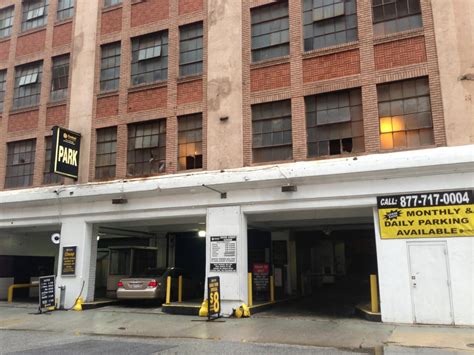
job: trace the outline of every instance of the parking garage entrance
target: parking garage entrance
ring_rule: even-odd
[[[43,227],[19,228],[4,230],[0,233],[0,301],[6,301],[8,298],[8,291],[11,286],[15,284],[12,295],[12,301],[16,303],[20,302],[25,303],[33,303],[38,304],[38,281],[40,276],[56,275],[59,253],[59,246],[51,241],[51,235],[60,230],[60,226],[51,226],[49,227]]]
[[[346,318],[355,316],[359,307],[367,308],[370,303],[370,274],[377,274],[377,260],[374,229],[370,209],[350,213],[346,218],[331,218],[331,214],[336,217],[347,211],[319,212],[317,218],[307,219],[316,214],[304,212],[282,215],[249,216],[248,244],[249,248],[249,272],[252,272],[253,295],[254,303],[272,298],[270,287],[273,287],[274,299],[278,301],[286,300],[273,307],[270,313],[289,316],[313,316]]]
[[[181,297],[184,302],[193,299],[201,299],[204,292],[205,262],[205,217],[190,219],[182,219],[180,224],[173,220],[106,224],[101,225],[98,230],[98,240],[95,289],[95,302],[101,302],[105,300],[118,300],[123,305],[143,306],[154,305],[160,306],[166,299],[166,289],[167,277],[171,276],[171,293],[170,301],[178,301],[179,293],[179,279],[181,275]],[[156,292],[151,293],[149,288],[157,288]],[[126,292],[117,293],[119,287]],[[147,292],[138,292],[142,289]]]

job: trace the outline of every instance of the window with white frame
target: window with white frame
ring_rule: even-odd
[[[48,0],[23,0],[22,6],[23,6],[22,31],[25,31],[36,28],[46,25],[47,21],[48,9]]]
[[[57,15],[57,20],[61,21],[70,18],[74,15],[74,0],[58,0]]]
[[[133,85],[147,84],[165,80],[167,79],[168,71],[168,31],[161,31],[163,32],[152,33],[132,39],[132,51],[131,74],[131,81]]]
[[[10,36],[11,34],[13,24],[14,14],[14,5],[3,9],[0,9],[0,38],[4,38]]]
[[[41,89],[42,69],[43,65],[42,61],[31,63],[16,67],[15,72],[15,83],[13,103],[13,108],[20,108],[34,106],[39,104]]]

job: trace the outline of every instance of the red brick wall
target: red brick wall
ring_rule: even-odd
[[[184,14],[193,12],[198,11],[203,9],[203,0],[179,0],[179,15],[183,15]]]
[[[290,87],[290,64],[288,63],[276,65],[251,70],[251,92],[269,90],[284,87]]]
[[[16,49],[16,57],[34,53],[39,52],[44,50],[45,45],[46,29],[41,31],[35,32],[30,34],[18,37]]]
[[[71,43],[72,33],[72,22],[66,22],[68,23],[61,24],[54,27],[53,38],[53,47],[56,47],[64,45]]]
[[[118,8],[113,10],[102,13],[101,22],[101,34],[105,34],[115,32],[121,31],[122,25],[122,8]]]
[[[132,5],[131,23],[131,27],[133,27],[169,18],[169,0],[149,0],[141,2]]]
[[[196,81],[187,82],[178,84],[177,91],[177,104],[180,105],[195,102],[201,102],[203,99],[203,85],[202,80],[194,80]]]
[[[8,60],[9,54],[10,40],[8,40],[6,41],[0,42],[0,61],[4,61]]]
[[[31,111],[23,112],[15,114],[10,114],[8,122],[8,132],[15,132],[19,131],[26,130],[36,129],[38,125],[39,111],[37,110],[33,110]]]
[[[66,120],[66,105],[61,105],[57,106],[47,107],[46,118],[46,126],[63,125],[65,124]]]
[[[360,54],[358,49],[321,56],[304,60],[303,65],[303,79],[304,83],[330,79],[358,74],[360,73]]]
[[[118,115],[119,105],[119,98],[118,94],[113,96],[105,97],[97,99],[96,116],[98,118],[102,118],[107,117],[114,116]]]
[[[414,64],[425,62],[427,61],[426,49],[424,36],[418,36],[420,37],[415,37],[376,45],[374,50],[376,70],[380,70],[404,66]]]
[[[148,110],[158,108],[165,108],[167,105],[167,87],[161,87],[159,88],[147,89],[130,93],[129,92],[128,99],[128,112],[134,112]]]

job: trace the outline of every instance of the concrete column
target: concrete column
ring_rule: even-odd
[[[228,206],[230,207],[209,208],[207,211],[207,218],[206,227],[207,231],[206,240],[206,286],[204,298],[207,298],[207,277],[212,276],[220,276],[221,286],[221,296],[222,314],[225,316],[231,316],[233,309],[244,303],[248,304],[248,290],[247,286],[248,274],[247,232],[247,224],[246,219],[241,211],[240,206]],[[213,236],[237,236],[237,270],[234,272],[210,272],[210,250],[211,244],[209,239]]]
[[[276,231],[271,233],[271,237],[272,241],[286,241],[287,255],[287,262],[285,265],[287,270],[286,275],[286,280],[284,280],[286,287],[285,292],[288,296],[292,294],[292,279],[295,278],[295,286],[296,284],[296,269],[293,270],[292,266],[297,264],[294,262],[293,264],[292,259],[293,255],[291,255],[290,250],[290,245],[291,241],[290,236],[290,230],[284,230],[282,231]],[[273,264],[273,259],[272,262]]]
[[[208,0],[208,72],[207,95],[208,118],[207,137],[207,170],[214,170],[243,167],[243,163],[242,100],[242,10],[241,1],[231,0]]]
[[[96,40],[99,1],[77,1],[75,8],[76,13],[74,24],[74,46],[72,50],[71,61],[72,73],[71,71],[70,85],[69,128],[74,131],[81,133],[82,137],[81,142],[81,148],[79,166],[79,174],[78,183],[85,183],[88,181],[91,146],[91,134],[94,98],[95,56],[97,47]]]
[[[95,276],[97,253],[97,227],[82,220],[65,220],[62,225],[61,230],[61,238],[58,267],[57,286],[62,285],[66,286],[65,303],[65,307],[68,308],[73,306],[77,297],[81,296],[86,301],[94,301]],[[61,276],[63,247],[68,247],[70,246],[76,246],[76,272],[75,276]]]

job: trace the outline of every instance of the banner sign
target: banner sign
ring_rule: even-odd
[[[70,247],[63,247],[62,264],[62,273],[61,271],[62,276],[73,276],[75,275],[76,267],[77,247],[76,246],[72,246]]]
[[[217,272],[236,272],[237,268],[237,236],[210,236],[210,271]]]
[[[208,277],[208,320],[216,319],[220,317],[221,309],[220,286],[220,277],[216,276],[212,277]]]
[[[39,277],[39,309],[53,307],[55,306],[55,275],[45,276]]]
[[[53,129],[52,143],[51,158],[51,172],[75,179],[78,179],[79,162],[80,144],[81,135],[77,133],[55,126]]]
[[[453,191],[451,192],[438,192],[378,197],[377,202],[381,239],[405,239],[451,237],[474,237],[474,201],[472,191]]]

